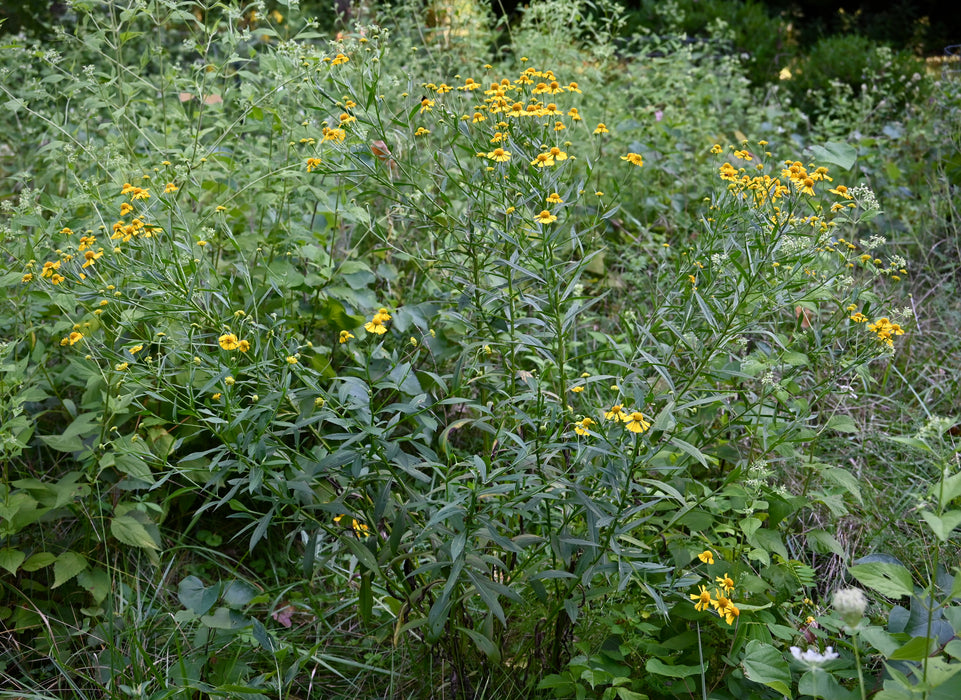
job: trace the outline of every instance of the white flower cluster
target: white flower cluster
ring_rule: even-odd
[[[789,648],[791,653],[796,660],[811,665],[819,665],[839,658],[839,654],[834,651],[832,646],[827,646],[822,654],[813,647],[809,647],[806,651],[802,652],[798,646],[793,646]]]

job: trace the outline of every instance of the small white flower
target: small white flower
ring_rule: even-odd
[[[797,660],[808,665],[820,665],[829,661],[839,658],[839,654],[834,651],[832,646],[826,646],[823,654],[819,652],[813,647],[809,647],[807,651],[802,652],[799,647],[793,646],[790,649],[792,656]]]

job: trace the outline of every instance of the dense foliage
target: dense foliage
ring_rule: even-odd
[[[958,189],[961,176],[961,87],[879,47],[866,46],[855,66],[824,58],[840,49],[821,43],[760,82],[725,21],[714,22],[708,41],[689,41],[677,15],[667,31],[633,30],[617,5],[550,0],[532,5],[509,27],[469,0],[431,5],[426,21],[410,6],[386,7],[332,39],[295,9],[159,1],[70,4],[70,21],[49,40],[12,39],[0,51],[2,108],[12,128],[0,140],[0,275],[12,299],[0,315],[0,612],[2,696],[104,698],[279,697],[867,698],[955,697],[961,685],[958,422]]]

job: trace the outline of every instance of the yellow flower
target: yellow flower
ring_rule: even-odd
[[[348,62],[350,59],[342,53],[338,53],[331,61],[332,66],[340,65]]]
[[[643,413],[634,410],[629,417],[630,419],[626,426],[627,430],[636,433],[642,433],[648,430],[651,424],[645,420]]]
[[[711,153],[716,155],[722,153],[723,151],[722,147],[718,144],[714,144],[710,150]]]
[[[133,211],[133,206],[126,202],[122,202],[120,210],[120,216],[124,216],[132,211]]]
[[[382,314],[378,312],[373,316],[372,320],[366,323],[364,327],[366,331],[379,335],[381,335],[387,332],[387,328],[384,324],[390,317]]]
[[[852,199],[852,195],[848,194],[848,188],[843,185],[838,185],[836,188],[828,190],[829,192],[840,196],[848,200]]]
[[[593,132],[596,136],[598,134],[609,133],[608,129],[604,123],[599,123]]]
[[[330,128],[326,126],[322,128],[323,141],[328,141],[343,142],[346,136],[346,132],[344,129],[336,128]]]
[[[343,344],[348,342],[351,338],[352,339],[356,337],[347,330],[341,330],[339,336],[339,343]]]
[[[221,392],[217,392],[212,395],[212,399],[217,400],[218,400],[222,397],[222,393]]]
[[[353,518],[351,526],[354,533],[359,537],[366,537],[370,535],[369,528],[364,524]],[[342,521],[343,516],[335,516],[334,521],[337,525]]]
[[[506,162],[510,160],[511,156],[510,152],[506,151],[502,148],[499,147],[486,154],[488,158],[497,162]]]
[[[172,182],[168,182],[165,187],[164,191],[165,195],[173,192],[178,191],[179,188]]]
[[[695,594],[690,594],[690,598],[694,601],[696,601],[695,608],[698,611],[705,611],[716,602],[712,598],[710,593],[704,585],[701,584],[699,593]]]
[[[726,572],[723,576],[717,577],[715,579],[718,584],[720,584],[724,591],[730,593],[734,588],[734,582]]]
[[[551,204],[558,204],[563,203],[563,199],[555,192],[548,196],[546,201]]]
[[[856,313],[850,316],[850,320],[851,320],[857,323],[865,323],[869,320],[864,314],[860,312],[856,312]]]
[[[620,420],[624,422],[630,421],[631,419],[623,409],[622,405],[618,404],[612,406],[610,410],[604,414],[605,419],[610,420]]]
[[[228,333],[220,336],[218,340],[219,343],[222,348],[229,351],[237,349],[239,347],[240,343],[236,335],[232,333]]]
[[[596,422],[588,417],[576,423],[575,422],[574,430],[577,435],[585,436],[590,434],[589,431],[590,427]]]
[[[293,356],[287,356],[286,358],[286,362],[291,365],[299,364],[298,363],[299,361],[297,357]]]
[[[100,251],[95,252],[91,250],[87,250],[84,254],[85,261],[81,267],[86,268],[94,264],[96,260],[103,256],[103,249],[98,250]]]
[[[73,345],[80,341],[84,337],[83,334],[77,331],[73,331],[67,336],[63,338],[60,342],[61,345]]]
[[[123,362],[115,365],[115,370],[118,371],[124,371],[129,368],[129,363],[127,362]]]
[[[26,273],[22,276],[21,281],[22,283],[26,283],[30,282],[33,278],[33,277],[32,273]]]
[[[240,352],[245,353],[249,351],[250,345],[249,341],[245,340],[239,340],[237,348]]]
[[[569,157],[566,152],[562,151],[557,147],[552,147],[550,150],[550,155],[554,160],[559,161],[565,160]]]
[[[143,350],[143,344],[138,344],[128,349],[128,351],[131,355],[135,355]]]
[[[621,156],[621,160],[627,161],[639,167],[643,166],[643,160],[641,155],[633,152],[628,154],[625,156]]]
[[[227,376],[224,380],[225,385],[229,386],[233,386],[234,385],[236,381],[234,377],[232,376]]]
[[[580,393],[584,391],[585,387],[583,386],[576,386],[569,389],[573,393]]]
[[[415,132],[414,136],[420,136],[425,135],[430,133],[430,130],[429,130],[424,127],[419,127]]]
[[[547,210],[542,210],[539,214],[535,216],[535,220],[540,223],[545,225],[556,221],[557,217],[553,215]]]
[[[306,162],[307,172],[311,172],[321,164],[321,158],[308,158]],[[218,207],[218,211],[226,210],[222,207]]]
[[[541,168],[554,165],[555,163],[554,158],[548,153],[540,153],[531,161],[531,165]]]
[[[714,556],[712,550],[706,550],[699,554],[697,558],[702,562],[710,565],[714,565]]]

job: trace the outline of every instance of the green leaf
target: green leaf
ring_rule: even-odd
[[[930,655],[934,648],[934,644],[935,640],[924,637],[914,637],[892,653],[889,657],[890,660],[921,661]]]
[[[799,681],[798,689],[800,694],[828,700],[844,700],[852,696],[851,692],[840,685],[831,674],[822,669],[815,669],[804,674]]]
[[[861,584],[881,594],[891,598],[899,598],[912,595],[914,591],[913,581],[910,573],[902,565],[880,562],[852,565],[848,570]]]
[[[701,674],[702,670],[702,666],[677,665],[667,664],[655,657],[650,657],[645,664],[645,668],[649,673],[676,678],[683,678]],[[704,668],[705,672],[707,667],[705,664]]]
[[[961,472],[960,472],[949,477],[945,477],[940,484],[935,484],[932,489],[939,498],[941,508],[945,510],[953,500],[961,495]]]
[[[122,543],[156,551],[160,551],[159,536],[155,539],[142,520],[146,520],[156,529],[155,525],[143,514],[136,511],[131,511],[124,515],[113,518],[110,526],[111,534]]]
[[[221,588],[220,584],[216,584],[210,587],[205,587],[203,583],[198,577],[191,575],[182,580],[178,588],[178,598],[183,605],[197,615],[203,615],[207,613],[219,597]]]
[[[500,652],[496,644],[489,638],[478,631],[458,626],[456,629],[464,633],[471,638],[478,650],[489,660],[495,664],[499,663],[501,657]]]
[[[851,417],[847,415],[834,414],[827,422],[823,430],[833,430],[838,432],[851,433],[857,433],[858,429]]]
[[[238,629],[246,626],[250,623],[242,614],[224,607],[219,607],[215,610],[213,615],[205,615],[201,617],[201,623],[212,629],[225,629],[223,630]]]
[[[97,604],[102,603],[111,590],[111,583],[110,578],[107,572],[100,568],[83,570],[78,576],[77,580],[80,586],[90,593],[92,597]]]
[[[791,673],[787,662],[780,651],[771,645],[763,643],[757,640],[751,640],[747,645],[741,665],[746,677],[754,682],[766,685],[784,696],[791,697]]]
[[[841,486],[846,490],[861,504],[862,498],[859,483],[855,476],[845,469],[838,467],[831,466],[821,467],[820,474]]]
[[[845,170],[850,170],[853,166],[857,157],[857,149],[849,144],[837,142],[829,142],[822,146],[812,146],[811,148],[815,161],[821,164],[831,164],[836,165]]]
[[[67,551],[58,556],[54,566],[54,582],[51,588],[56,588],[73,578],[87,568],[88,563],[85,557],[77,552]]]
[[[15,575],[17,570],[24,561],[26,557],[25,553],[19,550],[6,547],[0,550],[0,567],[8,571],[11,575]]]
[[[952,532],[961,524],[961,511],[955,510],[949,511],[940,517],[928,510],[922,510],[921,515],[934,533],[942,542],[947,542],[950,537]]]
[[[51,553],[45,552],[40,552],[29,557],[22,565],[24,571],[32,572],[48,566],[52,564],[56,561],[57,557]]]
[[[808,544],[814,549],[818,549],[812,545],[817,545],[825,551],[832,553],[844,560],[847,556],[842,546],[833,535],[823,530],[814,530],[807,533]]]

